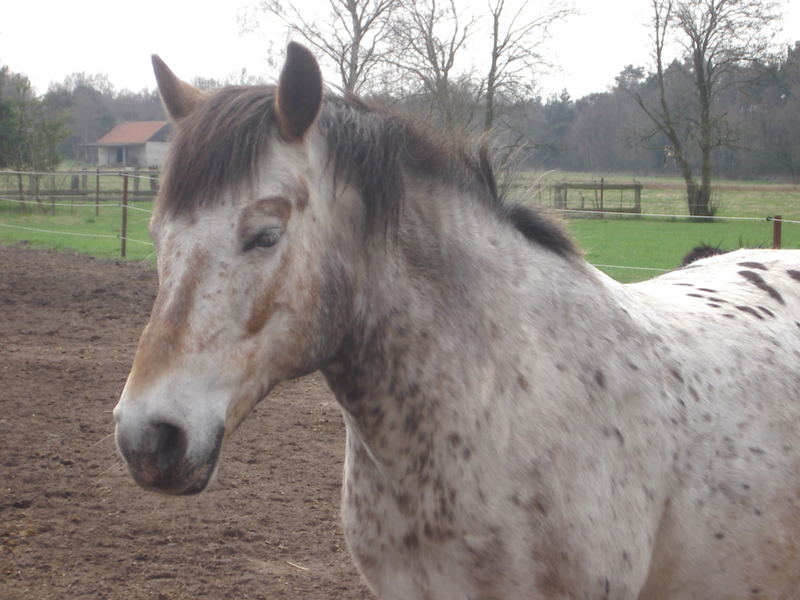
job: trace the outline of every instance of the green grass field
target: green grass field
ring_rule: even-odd
[[[623,282],[642,280],[678,266],[685,253],[701,243],[728,249],[743,247],[772,247],[772,225],[765,217],[779,214],[785,219],[800,221],[800,186],[776,183],[724,181],[714,189],[719,216],[749,217],[755,220],[724,220],[708,222],[691,222],[685,219],[643,217],[599,218],[567,218],[564,223],[585,251],[588,261],[599,266],[611,276]],[[103,257],[120,257],[121,209],[117,200],[105,201],[96,216],[92,197],[78,197],[72,200],[59,200],[53,214],[50,200],[26,205],[0,199],[0,243],[7,244],[25,242],[34,247],[76,251]],[[543,176],[530,173],[522,174],[522,184],[515,189],[517,199],[548,208],[552,207],[548,184],[557,181],[598,181],[602,176],[607,183],[631,183],[632,176],[550,173]],[[672,215],[687,215],[681,182],[675,178],[642,178],[635,179],[643,184],[642,212]],[[127,259],[154,261],[154,253],[146,228],[152,206],[151,202],[134,202],[128,213]],[[800,248],[800,224],[784,223],[782,241],[783,248]],[[607,192],[605,206],[614,202],[619,192]],[[622,205],[629,200],[623,196],[618,200]],[[0,198],[10,198],[9,192],[4,192]]]
[[[593,264],[668,270],[679,266],[684,255],[697,245],[703,243],[729,250],[741,247],[772,247],[772,223],[765,221],[719,221],[700,223],[677,220],[663,220],[632,218],[619,219],[573,219],[567,220],[568,228],[584,250],[587,260]],[[660,271],[599,267],[618,281],[629,282],[642,280],[658,275]],[[782,248],[800,248],[800,224],[783,224]]]
[[[116,201],[102,203],[98,216],[93,206],[81,206],[85,201],[56,203],[55,215],[52,214],[52,203],[46,202],[40,206],[28,204],[23,207],[17,203],[0,200],[0,243],[7,244],[26,242],[33,247],[75,251],[101,257],[120,257],[121,245],[120,239],[122,210]],[[154,258],[154,252],[147,229],[152,202],[136,202],[128,209],[128,224],[126,250],[126,259],[145,260]]]

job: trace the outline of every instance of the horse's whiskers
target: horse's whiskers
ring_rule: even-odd
[[[95,447],[108,440],[109,439],[114,437],[114,432],[111,432],[89,446],[88,445],[88,449],[91,449]]]

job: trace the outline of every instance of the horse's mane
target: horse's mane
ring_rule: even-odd
[[[447,182],[485,203],[527,238],[561,255],[577,254],[573,242],[560,225],[545,215],[518,204],[508,204],[498,190],[491,154],[486,142],[473,144],[436,132],[435,128],[356,98],[329,95],[324,100],[319,121],[335,176],[355,185],[364,199],[368,232],[390,233],[397,230],[405,194],[406,174],[413,173]],[[225,87],[214,92],[176,127],[159,200],[159,208],[173,214],[190,213],[196,207],[213,203],[226,190],[235,189],[253,180],[262,154],[276,132],[274,109],[275,88],[271,86]]]

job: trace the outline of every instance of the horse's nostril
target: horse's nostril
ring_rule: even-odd
[[[178,465],[185,456],[187,448],[187,437],[183,429],[168,423],[158,423],[154,425],[156,439],[156,443],[154,455],[157,468],[161,471],[166,471]]]

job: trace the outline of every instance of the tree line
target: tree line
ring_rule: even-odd
[[[606,90],[573,100],[566,91],[542,98],[536,83],[551,65],[546,46],[553,26],[569,18],[573,10],[559,0],[543,4],[510,0],[489,0],[475,12],[451,0],[328,0],[327,7],[310,16],[288,1],[264,0],[242,26],[257,30],[260,17],[284,23],[288,36],[306,42],[338,78],[328,82],[339,93],[364,95],[408,112],[422,113],[445,129],[491,135],[497,148],[527,168],[679,174],[685,178],[690,214],[711,214],[714,208],[710,192],[711,176],[800,178],[800,43],[775,53],[773,39],[779,14],[773,0],[650,0],[653,64],[625,66]],[[67,76],[41,96],[35,96],[26,77],[3,68],[0,72],[0,166],[41,169],[63,157],[79,160],[86,157],[85,148],[121,121],[163,119],[163,112],[155,90],[116,91],[106,76],[78,73]],[[205,89],[228,83],[259,83],[244,72],[225,81],[199,80],[194,83]]]

